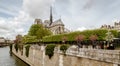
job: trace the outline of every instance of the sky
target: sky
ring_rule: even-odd
[[[49,14],[50,6],[52,6],[53,12],[53,17],[54,21],[61,18],[61,19],[65,25],[66,28],[72,31],[78,30],[93,29],[100,28],[100,26],[106,24],[110,25],[114,25],[114,22],[120,20],[120,0],[0,0],[0,37],[4,37],[10,39],[15,39],[15,36],[19,34],[24,35],[26,35],[27,34],[30,27],[34,22],[35,17],[36,18],[39,18],[43,20],[43,21],[49,19]]]

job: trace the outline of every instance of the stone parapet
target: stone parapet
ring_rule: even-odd
[[[118,50],[107,50],[95,49],[79,48],[79,51],[78,48],[73,48],[75,49],[70,48],[66,51],[66,55],[63,54],[59,49],[59,47],[56,47],[54,53],[54,55],[50,60],[49,57],[45,55],[45,46],[32,45],[30,48],[29,53],[29,57],[26,57],[25,54],[25,47],[23,50],[23,54],[22,56],[20,51],[18,51],[18,53],[15,51],[14,46],[12,52],[18,57],[22,60],[29,64],[31,66],[119,66],[120,62],[120,53],[119,55],[120,51]]]

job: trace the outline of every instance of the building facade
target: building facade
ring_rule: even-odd
[[[65,28],[65,26],[62,21],[61,19],[60,19],[53,21],[52,10],[51,8],[50,11],[50,19],[49,20],[45,20],[43,23],[41,19],[35,19],[34,25],[35,24],[41,24],[46,28],[50,30],[54,35],[57,34],[61,34],[71,32],[69,30]]]
[[[5,43],[5,38],[4,37],[0,37],[0,43]]]
[[[114,23],[113,27],[112,25],[106,25],[106,24],[101,26],[101,29],[105,29],[114,30],[120,31],[120,22],[114,22]]]
[[[44,27],[48,29],[55,35],[57,34],[63,34],[63,33],[67,33],[70,32],[68,29],[65,28],[65,25],[63,23],[61,19],[59,19],[53,22],[52,23],[50,22],[50,20],[46,20],[43,23],[41,19],[35,19],[35,21],[34,24],[42,24]],[[51,24],[50,24],[51,23]]]

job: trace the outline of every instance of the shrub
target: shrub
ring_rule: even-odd
[[[50,60],[51,58],[54,54],[54,52],[55,44],[48,44],[45,49],[45,55],[48,55],[49,57]]]
[[[26,57],[29,57],[29,51],[30,45],[26,45],[25,47],[26,51],[25,53]]]
[[[69,48],[69,45],[65,44],[64,44],[60,46],[60,50],[65,54],[67,49]]]
[[[19,43],[18,48],[21,52],[23,49],[23,45],[20,45]]]
[[[17,53],[18,51],[18,44],[15,44],[14,47],[16,51]]]
[[[10,52],[12,52],[12,44],[9,45],[10,49]]]
[[[67,41],[75,41],[75,39],[74,39],[76,36],[83,35],[85,36],[84,40],[89,40],[89,37],[92,35],[96,35],[98,37],[97,40],[105,40],[106,34],[108,31],[109,30],[103,29],[97,29],[93,30],[89,30],[81,31],[72,32],[65,34],[53,35],[44,37],[42,40],[44,41],[42,42],[50,42],[59,41],[57,42],[62,41],[62,39],[64,36],[67,37]],[[116,30],[112,30],[110,31],[116,38],[118,36],[118,32]]]

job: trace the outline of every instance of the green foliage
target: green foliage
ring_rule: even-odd
[[[20,51],[23,50],[23,46],[24,45],[20,44],[19,43],[18,48]]]
[[[55,35],[43,37],[43,41],[45,42],[56,41],[61,41],[62,40],[62,36],[64,35],[60,34],[62,35]]]
[[[65,44],[64,44],[60,46],[60,50],[65,54],[67,49],[69,48],[69,45]]]
[[[14,41],[16,45],[17,43],[16,48],[17,52],[19,48],[20,52],[22,49],[22,45],[23,45],[22,41],[23,39],[22,35],[18,34],[16,37],[15,41]]]
[[[36,36],[38,40],[39,39],[43,39],[41,38],[48,35],[52,35],[51,34],[50,30],[49,30],[45,28],[40,24],[33,24],[30,29],[28,35],[32,36]]]
[[[15,42],[16,44],[20,44],[22,41],[22,35],[19,35],[19,33],[16,37]]]
[[[51,35],[52,34],[51,31],[45,28],[41,28],[37,31],[36,35],[37,33],[37,39],[41,39],[45,36]]]
[[[47,42],[56,41],[62,41],[62,39],[65,35],[66,36],[68,41],[74,41],[76,37],[76,36],[83,35],[85,36],[84,40],[89,40],[89,38],[91,35],[95,35],[99,38],[96,40],[105,40],[106,34],[108,31],[109,30],[101,29],[96,29],[94,30],[86,30],[81,32],[79,31],[73,32],[66,34],[61,34],[57,35],[47,36],[43,38],[43,42]],[[116,38],[118,36],[118,32],[116,30],[112,30],[110,31]]]
[[[26,52],[25,53],[26,57],[29,57],[29,51],[30,45],[29,44],[25,46]]]
[[[105,33],[107,34],[106,39],[106,41],[110,42],[111,41],[112,41],[114,37],[112,33],[110,32]]]
[[[23,37],[23,41],[24,43],[27,42],[36,42],[42,40],[43,37],[47,36],[52,34],[52,32],[46,28],[44,28],[42,24],[33,24],[30,28],[29,33],[28,31],[28,35]]]
[[[26,35],[23,37],[22,43],[24,44],[30,42],[37,42],[37,40],[36,36],[32,36]]]
[[[17,53],[18,51],[18,44],[15,44],[14,47],[16,51]]]
[[[117,30],[110,30],[110,32],[115,36],[113,37],[118,37],[119,33]]]
[[[51,59],[51,58],[54,54],[54,52],[55,44],[48,44],[45,49],[45,55],[48,55],[50,59]]]
[[[120,32],[118,32],[117,38],[120,38]]]
[[[98,39],[97,35],[92,35],[88,38],[92,41],[94,41]]]
[[[10,49],[10,52],[12,52],[12,44],[9,45]]]
[[[33,36],[37,36],[37,31],[41,28],[43,28],[43,26],[39,24],[33,24],[30,28],[30,29],[28,33],[28,35]]]

